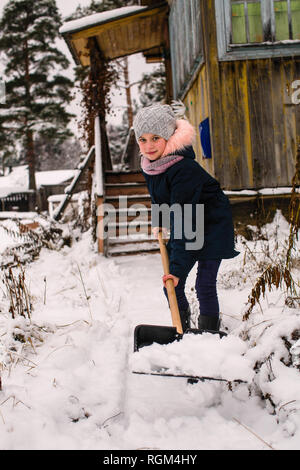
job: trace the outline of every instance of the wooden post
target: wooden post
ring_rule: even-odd
[[[96,195],[96,201],[97,221],[97,244],[98,252],[102,254],[105,254],[104,233],[104,225],[103,223],[104,219],[104,215],[103,208],[104,198],[100,196]]]
[[[173,96],[172,74],[171,60],[170,55],[170,49],[169,30],[168,21],[165,21],[164,37],[165,41],[164,50],[165,59],[166,81],[166,101],[167,103],[171,103]]]
[[[98,252],[104,254],[105,250],[104,239],[104,227],[103,223],[104,215],[103,209],[104,197],[103,172],[102,157],[101,134],[101,130],[100,119],[99,115],[95,117],[94,126],[95,150],[95,167],[96,189],[96,200],[97,222],[97,234]]]

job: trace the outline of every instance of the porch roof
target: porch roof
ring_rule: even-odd
[[[163,1],[154,6],[131,6],[103,12],[91,15],[75,20],[67,22],[60,28],[60,32],[66,41],[76,63],[80,65],[86,66],[90,65],[90,54],[88,46],[88,39],[94,37],[103,55],[107,59],[114,59],[142,51],[147,58],[160,60],[162,53],[162,47],[166,40],[167,31],[168,3]]]

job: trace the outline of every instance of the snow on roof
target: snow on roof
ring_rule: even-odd
[[[73,178],[74,177],[77,170],[50,170],[52,171],[48,171],[36,172],[36,175],[35,173],[37,187],[44,185],[51,185],[60,184],[65,182]]]
[[[5,197],[12,193],[26,191],[28,190],[28,174],[27,165],[21,165],[23,166],[14,167],[9,175],[4,176],[0,178],[0,197]]]
[[[8,175],[0,177],[0,197],[5,197],[11,194],[26,191],[28,191],[28,165],[21,165],[23,166],[13,167],[12,172]],[[77,170],[57,170],[36,172],[35,174],[37,187],[44,185],[52,185],[61,184],[73,178]]]
[[[60,28],[59,31],[61,34],[81,30],[93,26],[104,23],[109,22],[115,19],[125,17],[131,14],[138,13],[150,7],[144,6],[140,6],[134,5],[120,8],[108,11],[97,13],[64,23]]]

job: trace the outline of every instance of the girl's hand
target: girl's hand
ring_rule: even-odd
[[[173,279],[174,286],[175,288],[178,284],[180,279],[177,277],[171,274],[167,274],[169,275],[164,275],[162,278],[164,285],[165,289],[166,287],[166,281],[169,279]]]
[[[154,237],[154,238],[158,239],[158,234],[161,230],[162,234],[162,235],[164,239],[168,238],[168,232],[166,228],[164,227],[153,227],[152,229],[152,233]]]

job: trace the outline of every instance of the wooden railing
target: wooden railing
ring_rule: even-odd
[[[52,217],[56,221],[60,219],[63,213],[71,199],[82,177],[84,172],[88,166],[91,160],[94,155],[95,150],[95,146],[90,148],[88,153],[78,169],[71,183],[65,191],[65,196],[55,210]]]

